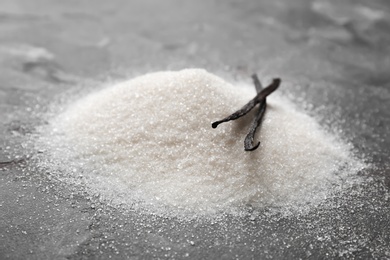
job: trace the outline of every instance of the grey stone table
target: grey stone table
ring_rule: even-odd
[[[390,137],[390,4],[385,0],[361,1],[300,0],[198,1],[167,0],[125,1],[104,1],[0,0],[0,259],[153,259],[157,258],[222,259],[374,258],[390,258],[390,205],[389,198],[390,176]],[[201,67],[218,74],[246,80],[253,72],[281,77],[292,84],[286,92],[304,99],[309,110],[323,118],[320,123],[331,128],[335,125],[373,167],[365,173],[369,180],[353,188],[343,198],[328,198],[333,208],[318,206],[307,214],[285,217],[268,216],[266,208],[261,216],[238,219],[226,216],[216,220],[201,220],[181,221],[177,219],[148,216],[98,204],[87,194],[74,195],[70,189],[53,185],[49,174],[36,171],[25,151],[21,140],[33,132],[36,126],[42,123],[31,111],[45,111],[50,102],[64,92],[84,82],[104,82],[107,78],[120,79],[156,70],[177,69],[186,67]]]

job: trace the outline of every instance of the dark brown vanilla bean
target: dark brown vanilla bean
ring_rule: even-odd
[[[255,86],[256,90],[257,93],[261,92],[261,91],[263,88],[261,83],[258,78],[257,74],[253,74],[252,76],[253,82]]]
[[[245,151],[251,151],[255,150],[259,147],[260,143],[259,141],[256,145],[253,145],[254,137],[257,129],[260,125],[266,109],[266,97],[278,88],[281,82],[280,78],[273,79],[273,82],[266,88],[262,89],[262,85],[258,78],[256,74],[252,74],[252,78],[256,89],[257,95],[239,110],[227,117],[221,120],[212,123],[212,127],[215,128],[220,124],[226,122],[237,119],[245,115],[250,111],[259,103],[259,107],[255,117],[251,124],[249,132],[244,141],[244,145]]]
[[[258,103],[256,100],[256,98],[255,98],[250,101],[244,106],[242,108],[231,115],[221,120],[212,123],[212,127],[215,128],[220,124],[226,122],[237,119],[245,115],[252,110],[254,106]]]
[[[266,101],[264,98],[264,101],[260,103],[258,110],[254,119],[251,124],[249,132],[246,137],[244,141],[244,145],[245,151],[251,151],[255,150],[259,147],[260,143],[259,141],[254,147],[253,143],[255,134],[257,129],[260,125],[263,117],[266,110]]]
[[[266,108],[266,98],[259,103],[259,107],[255,117],[251,124],[249,132],[246,137],[244,141],[244,147],[245,151],[253,151],[255,150],[259,147],[260,143],[259,141],[256,145],[253,145],[254,137],[258,127],[260,126],[262,118],[263,118]],[[252,76],[253,82],[255,86],[256,92],[259,93],[263,88],[262,84],[258,78],[257,74],[253,74]]]
[[[279,86],[281,82],[282,81],[278,78],[272,80],[274,81],[267,87],[260,91],[254,99],[256,103],[258,103],[269,95],[276,90]]]
[[[220,124],[226,122],[237,119],[245,115],[250,111],[267,96],[270,94],[278,88],[280,84],[280,79],[274,79],[272,83],[267,87],[260,91],[256,96],[256,97],[251,100],[239,110],[234,113],[231,115],[221,120],[212,123],[212,127],[215,128]]]

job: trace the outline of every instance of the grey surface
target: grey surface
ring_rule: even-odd
[[[0,259],[149,259],[153,258],[234,259],[273,258],[278,259],[317,258],[390,258],[390,207],[389,203],[390,171],[389,163],[390,147],[390,113],[388,108],[390,99],[390,5],[385,1],[306,1],[302,0],[284,1],[150,1],[9,1],[1,0],[0,5],[0,227]],[[37,125],[44,123],[33,111],[45,111],[50,102],[64,92],[77,86],[99,84],[109,78],[116,80],[150,71],[165,69],[179,69],[186,67],[202,67],[226,77],[245,79],[254,71],[262,74],[279,76],[289,83],[284,91],[306,102],[304,108],[322,118],[321,123],[344,136],[373,167],[363,173],[370,178],[350,189],[346,196],[330,198],[306,215],[270,216],[266,209],[255,215],[241,218],[223,216],[215,220],[196,219],[184,221],[174,218],[163,218],[111,207],[98,199],[55,183],[51,173],[37,171],[24,148],[22,140],[30,135]]]

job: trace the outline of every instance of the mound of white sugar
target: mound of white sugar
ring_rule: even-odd
[[[250,113],[242,119],[222,124],[215,130],[211,126],[212,122],[223,118],[240,108],[256,95],[253,86],[247,88],[234,86],[202,69],[189,69],[175,72],[161,72],[149,74],[92,93],[69,106],[64,112],[50,122],[49,129],[43,138],[47,155],[61,171],[76,179],[82,176],[93,191],[108,199],[124,204],[151,204],[156,207],[165,206],[201,211],[227,210],[250,204],[255,207],[297,205],[322,200],[329,192],[330,187],[354,171],[351,167],[359,164],[350,156],[348,147],[322,130],[314,119],[297,110],[289,101],[275,94],[269,95],[267,111],[254,142],[261,141],[260,147],[254,152],[244,152],[243,142],[254,114]]]

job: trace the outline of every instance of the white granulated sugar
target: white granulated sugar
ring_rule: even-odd
[[[260,147],[254,152],[244,152],[243,141],[248,131],[252,113],[241,119],[223,124],[212,130],[211,123],[230,114],[244,105],[255,95],[255,90],[231,85],[220,78],[201,69],[188,69],[183,71],[151,73],[104,89],[86,96],[70,106],[50,123],[50,130],[46,134],[46,151],[56,166],[73,178],[83,175],[91,189],[110,200],[133,205],[138,203],[172,208],[206,212],[215,211],[227,211],[249,205],[256,207],[279,207],[304,204],[323,200],[329,193],[330,187],[355,171],[358,164],[350,155],[348,146],[322,131],[314,119],[297,110],[288,100],[274,94],[267,99],[268,107],[261,127],[255,141],[261,141]]]

